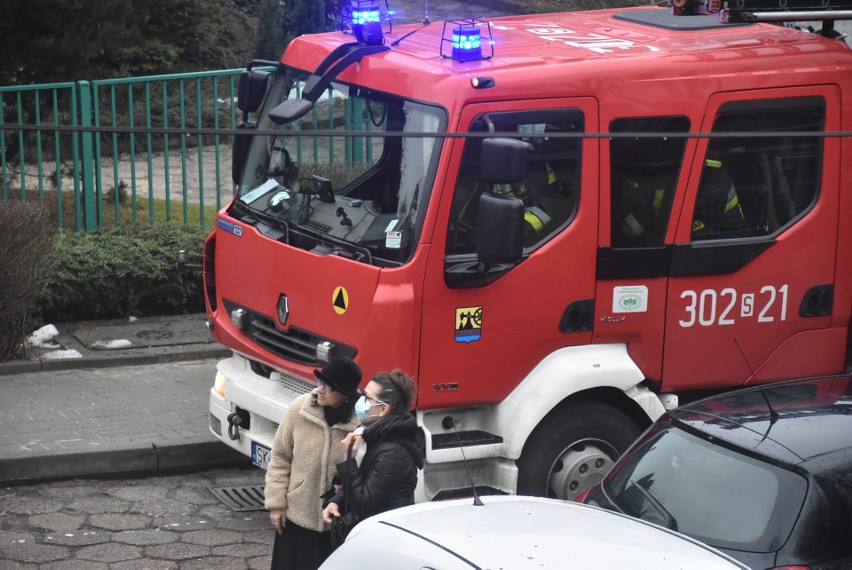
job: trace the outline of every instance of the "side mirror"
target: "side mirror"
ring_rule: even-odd
[[[482,142],[480,166],[480,179],[487,184],[508,184],[522,181],[526,175],[528,155],[532,147],[529,143],[516,139],[508,138],[485,138]]]
[[[234,138],[232,149],[232,178],[234,185],[238,184],[242,176],[249,148],[253,135],[249,134],[236,134]],[[237,130],[246,130],[251,131],[256,129],[256,122],[247,123],[242,120],[237,126]]]
[[[501,196],[491,193],[485,193],[480,196],[478,213],[477,256],[480,262],[487,265],[494,263],[513,263],[522,258],[524,234],[524,203],[516,197]]]
[[[303,116],[312,110],[315,104],[312,101],[304,99],[287,99],[269,111],[269,117],[275,124],[286,124],[294,121]]]
[[[260,107],[264,100],[271,75],[269,71],[254,69],[251,68],[256,65],[269,65],[273,66],[278,65],[274,62],[258,60],[254,60],[249,65],[247,69],[241,73],[238,88],[238,97],[237,106],[244,113],[252,113],[257,111]]]

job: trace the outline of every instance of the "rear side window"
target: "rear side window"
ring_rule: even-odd
[[[716,547],[755,552],[770,552],[786,541],[804,500],[807,484],[801,476],[712,444],[676,428],[668,427],[637,448],[622,465],[605,480],[603,487],[609,499],[626,514],[668,527]]]
[[[624,134],[612,138],[610,143],[611,165],[611,242],[613,247],[624,248],[658,246],[663,244],[687,138],[681,137],[626,136],[629,132],[645,135],[656,133],[688,133],[690,123],[686,117],[676,116],[615,119],[610,125],[610,132]]]
[[[816,196],[820,181],[820,168],[822,156],[822,140],[818,135],[824,128],[824,106],[821,98],[808,98],[762,102],[762,106],[735,103],[723,106],[713,126],[713,133],[724,135],[710,138],[702,170],[692,221],[692,240],[727,239],[772,235],[789,224],[810,208]],[[741,137],[735,133],[749,134]]]

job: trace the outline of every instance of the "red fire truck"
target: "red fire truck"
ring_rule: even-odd
[[[417,380],[416,418],[426,435],[427,449],[417,499],[430,500],[467,492],[472,481],[480,490],[570,498],[601,478],[622,450],[663,411],[707,392],[803,376],[844,371],[852,306],[852,174],[842,163],[852,155],[852,52],[828,21],[816,32],[764,22],[794,17],[776,12],[678,3],[674,10],[654,7],[449,21],[390,28],[379,9],[356,0],[346,30],[296,38],[278,62],[253,61],[241,77],[239,104],[246,117],[234,146],[235,198],[220,213],[203,255],[206,298],[212,335],[234,353],[221,362],[209,398],[211,431],[262,467],[287,403],[315,387],[313,371],[335,354],[355,358],[366,375],[401,367]],[[797,19],[820,20],[825,14],[813,10]],[[837,5],[830,17],[849,15]]]

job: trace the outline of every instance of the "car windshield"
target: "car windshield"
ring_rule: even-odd
[[[257,125],[258,131],[275,131],[273,136],[262,133],[253,136],[232,214],[257,219],[275,228],[269,234],[292,245],[316,252],[343,255],[363,262],[389,266],[402,264],[410,258],[419,239],[441,143],[440,137],[430,137],[445,128],[446,114],[442,109],[378,91],[332,81],[315,103],[312,110],[297,120],[277,126],[269,117],[269,111],[286,99],[299,98],[304,89],[307,75],[292,70],[278,72],[268,94]]]
[[[755,552],[769,552],[778,548],[788,537],[804,500],[807,484],[804,478],[794,473],[740,454],[692,435],[673,426],[666,426],[627,457],[603,482],[603,489],[610,501],[624,513],[670,528],[716,547]]]

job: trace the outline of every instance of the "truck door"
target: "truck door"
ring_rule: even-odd
[[[655,382],[661,381],[667,285],[674,230],[670,223],[673,211],[678,211],[683,201],[676,189],[685,185],[680,181],[683,162],[694,153],[694,143],[685,137],[652,136],[661,133],[689,133],[691,123],[688,117],[681,115],[618,117],[609,121],[609,130],[614,136],[602,147],[602,201],[600,215],[600,246],[598,255],[596,308],[594,339],[595,343],[626,343],[629,354],[648,380]]]
[[[459,131],[472,133],[471,138],[451,140],[452,148],[424,287],[419,398],[419,408],[500,402],[545,356],[562,347],[590,342],[594,286],[597,197],[597,168],[585,166],[597,164],[597,140],[580,138],[581,133],[597,131],[597,108],[594,99],[561,99],[470,105],[461,113]],[[522,260],[484,272],[476,265],[477,204],[483,192],[504,193],[524,200],[525,239]],[[516,184],[488,188],[479,180],[481,136],[491,131],[521,138],[530,144],[526,179]]]
[[[713,135],[699,140],[677,229],[668,289],[662,389],[670,391],[730,386],[839,371],[843,369],[846,329],[830,326],[838,231],[839,179],[839,144],[836,138],[819,136],[826,131],[840,131],[840,98],[835,86],[812,87],[719,94],[711,98],[702,131]]]

